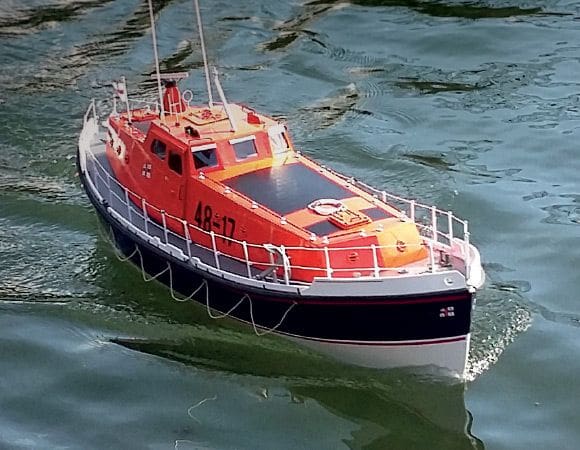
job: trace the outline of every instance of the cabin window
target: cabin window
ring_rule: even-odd
[[[281,154],[287,152],[290,148],[290,146],[286,130],[286,129],[282,124],[271,127],[268,131],[269,136],[271,149],[273,154]]]
[[[147,135],[149,129],[152,122],[152,120],[147,120],[145,121],[134,121],[132,125],[133,125],[133,127],[139,130],[143,135]]]
[[[152,144],[151,146],[151,150],[156,156],[162,160],[164,160],[166,155],[166,147],[165,143],[162,142],[156,139],[155,139]]]
[[[209,146],[192,147],[192,155],[195,169],[200,169],[208,167],[209,168],[218,166],[217,152],[216,147],[213,145]]]
[[[253,156],[257,155],[257,151],[254,138],[253,136],[250,138],[243,138],[243,140],[231,140],[230,142],[233,147],[238,161],[246,159]]]
[[[169,168],[178,174],[182,175],[182,160],[181,155],[173,151],[170,151],[169,154],[168,160],[168,164]]]

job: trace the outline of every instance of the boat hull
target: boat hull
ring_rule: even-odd
[[[276,334],[344,362],[367,367],[382,368],[413,366],[436,366],[460,377],[464,371],[468,352],[472,304],[472,294],[467,288],[430,293],[420,293],[369,295],[362,288],[357,296],[356,279],[347,287],[342,280],[335,291],[326,289],[326,295],[309,295],[307,290],[286,291],[270,289],[264,283],[260,287],[238,283],[173,256],[135,234],[111,213],[106,203],[95,196],[82,170],[79,171],[82,183],[100,218],[109,230],[119,252],[147,274],[170,287],[173,293],[188,297],[204,306],[213,317],[227,316],[249,324],[257,334]]]
[[[325,341],[291,337],[290,339],[299,344],[343,362],[359,366],[380,369],[403,367],[436,367],[454,375],[462,375],[464,371],[470,343],[470,333],[466,335],[452,338],[435,340],[423,340],[400,342],[369,342]]]

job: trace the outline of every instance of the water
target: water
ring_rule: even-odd
[[[452,210],[471,221],[472,238],[482,253],[488,277],[475,310],[469,380],[464,383],[413,374],[404,370],[379,372],[342,366],[274,337],[260,338],[233,322],[211,320],[202,308],[174,302],[164,287],[142,281],[140,272],[117,260],[79,186],[74,164],[75,143],[89,98],[108,98],[111,80],[126,75],[131,93],[153,94],[155,86],[147,75],[153,70],[146,1],[1,0],[0,9],[0,378],[0,447],[10,449],[81,448],[168,449],[577,449],[580,445],[579,324],[580,199],[578,145],[580,105],[580,2],[571,0],[464,2],[385,0],[286,2],[219,0],[202,4],[209,53],[223,73],[222,81],[228,97],[287,120],[297,145],[316,159],[378,187]],[[203,99],[199,46],[193,33],[192,1],[156,1],[160,52],[164,69],[193,71],[185,84]]]

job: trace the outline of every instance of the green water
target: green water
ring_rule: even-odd
[[[320,161],[375,186],[451,210],[470,221],[473,242],[480,248],[488,278],[475,310],[468,382],[459,383],[398,370],[380,372],[344,366],[272,337],[260,338],[235,322],[211,320],[203,308],[173,301],[164,286],[144,282],[136,269],[118,261],[77,181],[74,156],[83,114],[91,98],[109,98],[111,80],[126,75],[130,93],[140,96],[155,95],[147,0],[1,0],[0,15],[0,449],[464,449],[575,449],[580,447],[580,357],[580,269],[580,195],[578,145],[580,106],[580,2],[571,0],[450,2],[408,0],[308,1],[227,0],[201,1],[210,60],[219,66],[227,96],[287,121],[297,146]],[[202,102],[204,85],[191,0],[155,1],[162,69],[192,71],[185,83]]]

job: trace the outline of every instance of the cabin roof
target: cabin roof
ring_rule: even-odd
[[[226,139],[230,140],[243,137],[267,130],[268,127],[279,124],[275,120],[260,114],[243,105],[235,104],[228,104],[235,131],[222,104],[211,107],[205,106],[189,106],[180,114],[167,114],[162,120],[154,112],[144,109],[132,111],[132,127],[137,133],[141,133],[144,140],[151,123],[154,123],[164,130],[174,138],[179,140],[186,146],[202,145]],[[120,117],[128,121],[127,113],[122,113]]]
[[[340,200],[351,197],[356,194],[313,170],[314,169],[300,162],[273,167],[269,167],[247,173],[222,181],[226,185],[263,205],[282,216],[304,208],[312,202],[321,198],[330,198]]]

